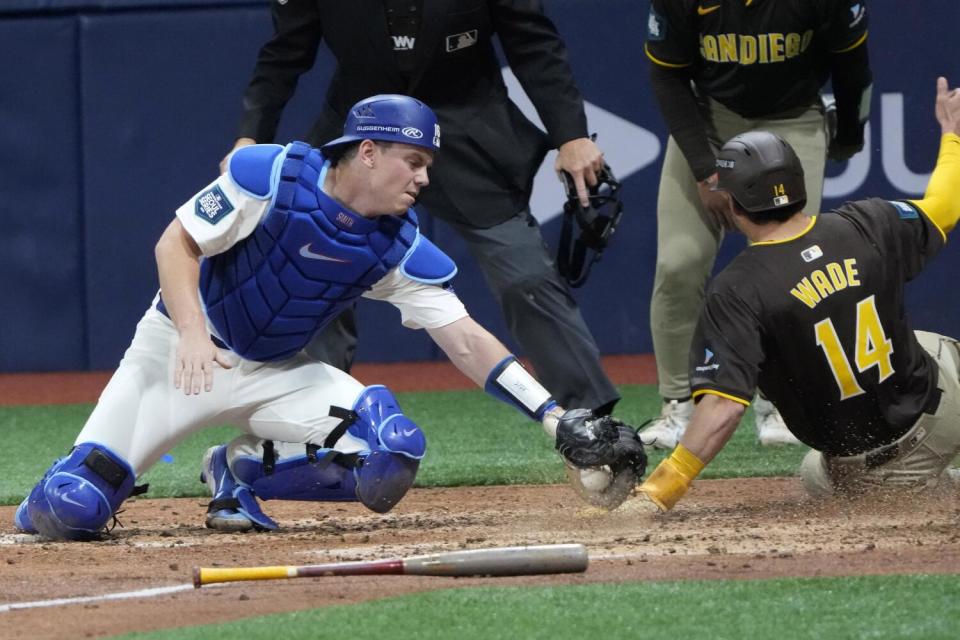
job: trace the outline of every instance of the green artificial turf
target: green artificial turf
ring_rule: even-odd
[[[398,393],[402,409],[424,429],[429,447],[417,480],[418,486],[444,486],[551,483],[564,481],[562,466],[541,428],[511,408],[476,390],[465,391]],[[51,463],[68,451],[92,408],[92,404],[0,408],[0,430],[6,441],[4,472],[0,477],[0,504],[14,504],[20,501]],[[761,448],[757,446],[750,412],[723,453],[701,474],[704,478],[794,475],[805,448]],[[201,431],[176,447],[165,461],[158,462],[141,480],[150,483],[149,497],[205,495],[206,488],[197,481],[202,453],[211,445],[226,441],[239,432],[234,428],[226,426]],[[615,414],[622,419],[637,426],[658,413],[660,401],[653,386],[633,385],[621,387],[623,398]],[[650,451],[651,467],[663,457],[663,453]]]
[[[221,624],[125,635],[121,638],[152,640],[187,640],[217,638],[312,640],[319,638],[358,638],[487,640],[495,638],[560,640],[647,638],[706,640],[881,639],[955,640],[960,634],[960,608],[956,576],[889,576],[874,577],[606,584],[542,588],[470,588],[442,590],[358,604],[252,618]],[[244,587],[232,587],[223,596],[236,599]]]

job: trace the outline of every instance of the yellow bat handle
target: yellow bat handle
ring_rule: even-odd
[[[230,568],[196,568],[194,572],[194,586],[198,588],[203,585],[220,582],[279,579],[292,578],[297,577],[297,568],[293,566],[266,566],[264,567]]]

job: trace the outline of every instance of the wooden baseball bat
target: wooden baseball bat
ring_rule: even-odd
[[[562,544],[516,547],[506,547],[446,552],[393,559],[331,563],[314,565],[219,568],[193,568],[194,588],[213,583],[252,580],[286,579],[291,578],[360,575],[488,576],[507,576],[585,572],[589,561],[586,549],[582,544]]]

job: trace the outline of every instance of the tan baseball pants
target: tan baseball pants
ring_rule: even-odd
[[[932,333],[917,331],[916,335],[921,345],[935,360],[939,368],[938,388],[943,392],[935,413],[924,413],[909,431],[896,442],[877,451],[849,457],[829,457],[814,449],[807,454],[801,464],[800,473],[804,486],[810,494],[816,497],[825,497],[838,493],[861,493],[866,490],[884,487],[922,487],[939,483],[946,468],[960,451],[960,345],[953,339]],[[889,458],[887,462],[875,466],[871,466],[871,460]]]

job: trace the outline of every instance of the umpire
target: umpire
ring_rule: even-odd
[[[321,0],[280,0],[271,3],[275,34],[262,48],[243,101],[244,110],[236,146],[272,141],[284,106],[293,93],[299,76],[312,67],[321,40],[325,40],[338,65],[327,91],[323,110],[306,139],[316,147],[339,135],[349,106],[368,95],[390,93],[411,95],[433,106],[444,132],[442,159],[431,173],[431,186],[421,196],[420,205],[455,229],[467,244],[502,309],[509,329],[533,364],[541,380],[563,406],[585,406],[608,414],[620,397],[602,369],[598,349],[566,285],[561,280],[528,207],[533,178],[549,148],[559,148],[556,167],[572,174],[583,204],[603,162],[601,151],[588,137],[582,97],[574,82],[563,42],[537,0],[353,0],[349,2],[325,2]],[[547,136],[527,119],[508,97],[493,42],[497,35],[509,63],[546,124]],[[347,371],[351,363],[357,334],[351,314],[326,334],[319,357]]]
[[[651,325],[663,412],[644,433],[644,441],[668,450],[676,444],[693,410],[686,364],[696,319],[703,302],[704,287],[728,222],[725,217],[724,200],[710,188],[716,184],[715,151],[736,134],[756,129],[772,131],[787,140],[799,156],[806,173],[806,191],[809,210],[819,211],[826,158],[845,160],[863,148],[863,129],[869,113],[871,79],[867,50],[867,16],[865,0],[651,0],[645,50],[651,62],[651,82],[670,135],[663,164],[657,204],[657,265],[651,305]],[[759,436],[762,444],[795,442],[768,401],[755,403]],[[836,133],[830,140],[819,88],[831,76],[836,104]]]

